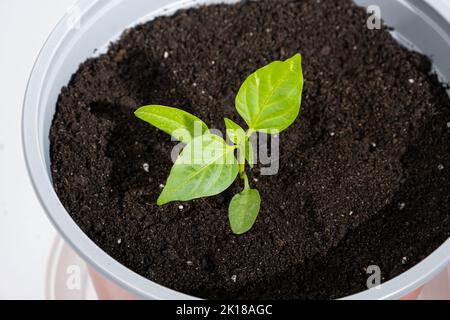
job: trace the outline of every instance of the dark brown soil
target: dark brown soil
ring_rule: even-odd
[[[413,266],[443,243],[450,235],[450,102],[444,88],[430,72],[430,61],[399,46],[386,30],[367,30],[365,11],[354,6],[351,1],[286,1],[263,0],[230,6],[221,5],[179,12],[174,17],[164,17],[126,31],[119,42],[112,44],[108,53],[83,63],[68,86],[62,90],[51,134],[54,185],[61,200],[73,218],[98,245],[123,264],[144,276],[168,287],[203,298],[263,298],[276,299],[341,297],[365,289],[367,275],[364,269],[373,264],[380,266],[386,281]],[[281,138],[280,172],[275,176],[260,176],[258,167],[250,179],[263,196],[262,212],[251,232],[239,237],[231,233],[227,218],[227,207],[231,198],[240,188],[239,182],[223,194],[215,197],[184,203],[182,211],[177,203],[158,208],[155,203],[171,167],[170,153],[174,144],[168,136],[135,118],[132,112],[141,105],[162,104],[184,109],[198,116],[211,126],[223,130],[223,116],[243,124],[234,108],[234,97],[246,76],[271,61],[290,57],[298,52],[303,54],[306,82],[301,117]],[[149,163],[149,173],[142,168]]]

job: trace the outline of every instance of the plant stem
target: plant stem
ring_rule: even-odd
[[[246,143],[242,144],[238,147],[239,153],[239,169],[240,177],[244,182],[244,190],[249,190],[250,188],[248,176],[247,176],[245,168],[246,168],[245,149],[245,144]]]
[[[245,164],[240,166],[240,176],[241,178],[244,182],[244,190],[248,190],[250,189],[249,180],[247,175],[245,171]]]

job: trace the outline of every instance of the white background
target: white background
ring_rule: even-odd
[[[22,102],[28,78],[35,60],[49,33],[75,0],[0,0],[0,298],[33,299],[44,299],[45,270],[51,244],[57,234],[50,224],[35,195],[28,177],[22,152],[20,131]]]
[[[76,0],[0,0],[0,299],[44,299],[46,266],[51,245],[56,235],[55,231],[48,221],[32,189],[26,170],[21,148],[21,136],[20,131],[22,100],[31,69],[41,47],[55,25]],[[450,18],[450,0],[427,0],[436,6]]]

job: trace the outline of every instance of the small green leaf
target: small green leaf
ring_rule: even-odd
[[[234,155],[235,148],[230,146],[221,138],[215,135],[207,134],[206,135],[194,138],[185,148],[177,160],[172,169],[165,187],[157,202],[158,205],[163,205],[175,201],[187,201],[199,198],[217,195],[227,189],[234,181],[238,175],[239,167],[238,163]]]
[[[250,75],[241,87],[236,99],[236,107],[239,113],[247,123],[250,129],[257,131],[276,131],[280,132],[286,129],[295,121],[299,114],[304,80],[303,77],[301,55],[299,54],[283,62],[279,61],[274,62]]]
[[[253,226],[256,220],[260,210],[261,200],[258,190],[254,189],[248,189],[250,190],[245,190],[241,193],[236,195],[232,200],[229,207],[229,219],[232,231],[236,234],[239,235],[243,234],[249,231]]]
[[[204,134],[209,130],[206,124],[198,118],[191,114],[182,110],[174,108],[156,105],[140,107],[135,113],[136,117],[149,123],[150,124],[171,135],[176,139],[186,144],[192,141],[193,138]]]
[[[229,137],[231,141],[237,145],[239,145],[245,138],[245,134],[246,136],[244,129],[237,124],[231,120],[227,118],[225,118],[225,123],[228,137]]]
[[[246,134],[243,128],[231,120],[225,117],[225,123],[227,131],[227,134],[232,142],[239,146],[240,148],[245,150],[245,159],[249,164],[252,169],[254,165],[254,153],[253,146],[249,138]]]

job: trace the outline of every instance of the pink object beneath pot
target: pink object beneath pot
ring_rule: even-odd
[[[88,272],[89,272],[96,291],[97,297],[100,300],[137,300],[138,298],[114,284],[102,276],[96,271],[92,268],[89,268]]]

